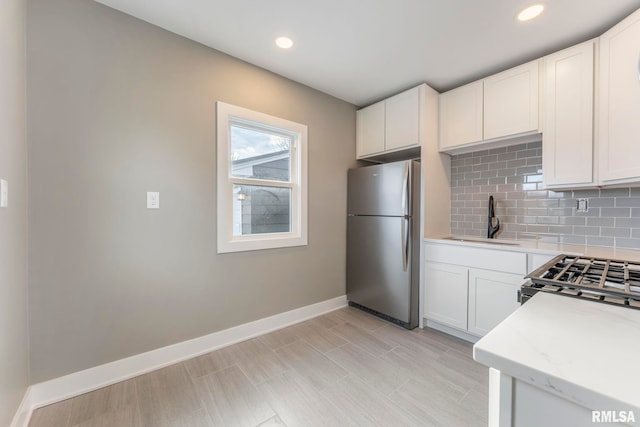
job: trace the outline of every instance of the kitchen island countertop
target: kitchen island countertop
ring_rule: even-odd
[[[637,417],[640,413],[640,394],[637,389],[640,382],[640,310],[624,308],[540,292],[475,344],[473,351],[475,360],[487,366],[586,408],[625,411],[633,410]]]

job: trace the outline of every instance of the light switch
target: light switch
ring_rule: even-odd
[[[150,209],[159,209],[159,192],[147,192],[147,208]]]
[[[2,179],[1,181],[0,179],[0,208],[7,208],[8,206],[8,183],[6,180]]]

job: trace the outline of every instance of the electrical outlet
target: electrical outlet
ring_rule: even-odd
[[[584,198],[582,198],[577,200],[577,212],[581,213],[585,213],[588,212],[588,199]]]
[[[159,192],[147,192],[147,208],[150,209],[159,209]]]
[[[6,180],[2,179],[1,181],[0,179],[0,208],[7,208],[8,206],[8,183]]]

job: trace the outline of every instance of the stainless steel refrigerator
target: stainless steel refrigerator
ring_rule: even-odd
[[[411,329],[418,325],[418,310],[420,255],[420,162],[413,160],[355,168],[348,171],[347,265],[347,297],[349,304]]]

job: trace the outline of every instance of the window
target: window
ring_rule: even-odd
[[[307,245],[307,126],[221,102],[217,102],[217,192],[218,214],[218,253]]]

